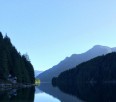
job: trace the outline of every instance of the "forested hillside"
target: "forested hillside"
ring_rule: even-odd
[[[3,81],[8,81],[14,83],[34,83],[35,80],[34,76],[34,72],[32,64],[30,62],[30,60],[29,60],[27,55],[21,55],[17,50],[12,44],[9,37],[6,35],[4,38],[1,32],[0,33],[0,80]]]
[[[115,93],[116,95],[116,53],[114,53],[116,52],[101,56],[100,56],[88,61],[81,64],[72,69],[66,71],[61,73],[58,77],[54,77],[52,81],[53,86],[57,86],[60,90],[68,94],[72,95],[85,101],[86,102],[108,102],[106,101],[112,102],[116,102]]]
[[[113,53],[109,53],[109,54],[97,57],[81,64],[80,64],[75,68],[62,72],[58,77],[54,78],[53,79],[53,84],[56,85],[76,87],[78,83],[87,83],[85,82],[90,83],[96,83],[100,84],[106,82],[104,83],[114,82],[112,83],[116,82],[116,54],[114,51]]]
[[[59,75],[60,73],[73,68],[80,64],[80,63],[85,62],[89,60],[98,56],[104,55],[112,52],[116,52],[116,48],[114,48],[116,47],[112,48],[105,46],[99,45],[97,45],[93,47],[87,51],[83,53],[79,54],[74,54],[69,57],[67,57],[58,64],[47,70],[37,76],[37,79],[38,77],[41,81],[46,82],[51,82],[52,78]]]

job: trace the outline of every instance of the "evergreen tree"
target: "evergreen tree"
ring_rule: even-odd
[[[7,82],[8,78],[9,77],[16,78],[18,83],[34,83],[34,72],[33,67],[29,60],[29,57],[27,55],[23,56],[21,56],[21,55],[12,44],[9,37],[7,35],[3,38],[1,31],[0,33],[0,80],[6,80]]]

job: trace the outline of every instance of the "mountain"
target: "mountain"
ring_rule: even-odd
[[[57,65],[56,65],[49,69],[38,75],[37,78],[38,78],[42,81],[44,81],[51,82],[52,78],[57,76],[62,72],[69,69],[74,67],[81,63],[89,60],[93,58],[98,56],[107,54],[113,52],[115,52],[116,50],[116,48],[112,48],[105,46],[97,45],[95,46],[86,52],[81,54],[74,54],[69,57],[67,57],[63,60]]]
[[[53,86],[57,86],[60,90],[64,92],[78,97],[86,102],[106,102],[107,100],[112,102],[116,102],[115,93],[116,95],[116,52],[115,52],[105,55],[99,56],[90,60],[86,62],[84,62],[80,64],[74,68],[67,70],[61,73],[58,77],[54,77],[52,80],[52,82]]]
[[[37,77],[41,72],[42,74],[42,71],[34,70],[35,77]]]

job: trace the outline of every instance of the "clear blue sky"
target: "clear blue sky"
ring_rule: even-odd
[[[28,53],[28,54],[35,69],[40,70],[45,70],[52,67],[52,66],[57,64],[67,56],[69,56],[74,53],[81,53],[89,49],[96,44],[109,46],[112,47],[116,46],[116,0],[0,0],[0,31],[2,31],[5,35],[6,33],[10,37],[12,42],[21,53]]]

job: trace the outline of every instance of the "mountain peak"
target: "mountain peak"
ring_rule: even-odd
[[[102,48],[108,48],[109,49],[111,47],[100,45],[96,45],[92,47],[95,48],[99,48],[97,49]]]
[[[112,52],[112,48],[108,47],[109,46],[96,45],[94,46],[89,50],[86,52],[90,54],[90,53],[98,55],[101,54],[99,55],[110,53]]]
[[[98,56],[105,55],[112,52],[116,52],[116,48],[112,48],[105,46],[99,45],[95,45],[94,47],[90,49],[86,52],[79,54],[73,54],[69,57],[67,57],[59,63],[48,70],[47,70],[39,75],[40,76],[36,76],[42,81],[44,82],[48,81],[47,82],[52,80],[53,77],[56,77],[62,72],[70,69],[73,68],[83,62],[85,62],[89,60]]]

